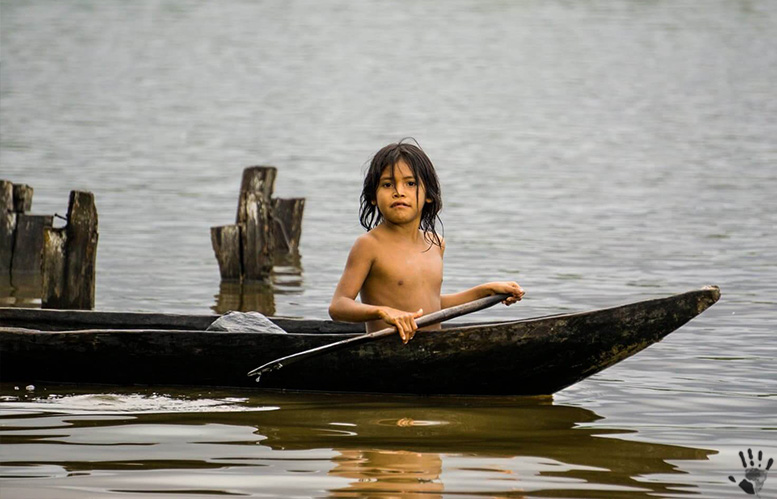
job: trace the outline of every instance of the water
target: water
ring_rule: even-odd
[[[361,233],[356,216],[363,168],[377,148],[408,135],[416,137],[435,163],[443,186],[446,257],[444,293],[494,279],[515,278],[528,292],[522,304],[477,313],[480,318],[518,318],[606,306],[717,284],[724,293],[719,303],[658,345],[549,399],[464,399],[313,396],[152,388],[3,386],[0,468],[2,497],[207,496],[231,494],[272,497],[429,495],[560,497],[746,497],[732,481],[745,477],[738,452],[750,448],[777,458],[777,343],[774,338],[777,285],[777,91],[777,5],[767,0],[654,1],[384,2],[71,2],[2,2],[0,25],[0,177],[35,187],[33,213],[65,213],[70,189],[94,191],[100,218],[96,309],[207,313],[221,300],[218,270],[209,241],[209,227],[233,222],[242,168],[253,164],[278,166],[277,196],[307,198],[301,246],[301,273],[280,268],[267,304],[277,315],[323,318],[352,241]],[[761,497],[777,496],[775,477],[764,482]]]

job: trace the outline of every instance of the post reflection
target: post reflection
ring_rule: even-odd
[[[8,307],[41,308],[42,284],[42,277],[40,273],[27,273],[15,272],[12,276],[10,274],[0,276],[0,306]]]
[[[268,281],[256,281],[222,280],[219,286],[219,293],[215,295],[216,303],[210,308],[217,313],[222,314],[232,311],[248,312],[256,311],[268,316],[276,315],[275,294],[286,294],[302,292],[302,271],[301,258],[298,252],[277,254],[275,258],[275,265]]]

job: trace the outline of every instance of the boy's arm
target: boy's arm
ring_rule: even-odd
[[[522,288],[515,282],[510,281],[506,282],[491,282],[482,284],[458,293],[452,294],[441,295],[441,308],[444,309],[470,302],[477,299],[496,294],[508,294],[512,295],[502,302],[507,306],[522,299],[524,292]]]
[[[358,238],[352,248],[346,263],[345,269],[336,289],[329,308],[329,315],[333,320],[351,322],[366,322],[374,320],[382,320],[389,324],[396,326],[402,339],[406,343],[412,338],[417,327],[414,319],[422,315],[422,309],[414,313],[398,310],[390,307],[370,305],[356,301],[356,297],[359,293],[370,271],[374,258],[374,253],[371,247],[374,242],[369,240],[367,235]]]
[[[329,308],[329,315],[334,320],[352,322],[363,322],[380,319],[377,311],[377,307],[357,302],[356,297],[361,289],[370,271],[374,259],[369,242],[365,236],[361,236],[355,242],[349,254],[344,271],[337,286]]]

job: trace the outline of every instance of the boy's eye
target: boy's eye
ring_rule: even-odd
[[[408,185],[412,187],[416,186],[416,182],[414,181],[408,181]]]
[[[381,187],[388,188],[392,186],[391,182],[383,182],[381,185]]]

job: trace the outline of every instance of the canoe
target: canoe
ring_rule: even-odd
[[[598,310],[508,321],[450,324],[441,331],[422,331],[406,346],[393,336],[306,360],[265,375],[259,384],[246,375],[249,370],[279,357],[338,341],[362,333],[362,326],[331,321],[271,318],[288,333],[252,333],[216,332],[204,330],[219,316],[0,308],[0,381],[30,384],[37,382],[251,387],[276,390],[451,395],[543,395],[555,393],[633,355],[670,334],[715,303],[721,294],[718,286],[708,286],[695,291]]]

